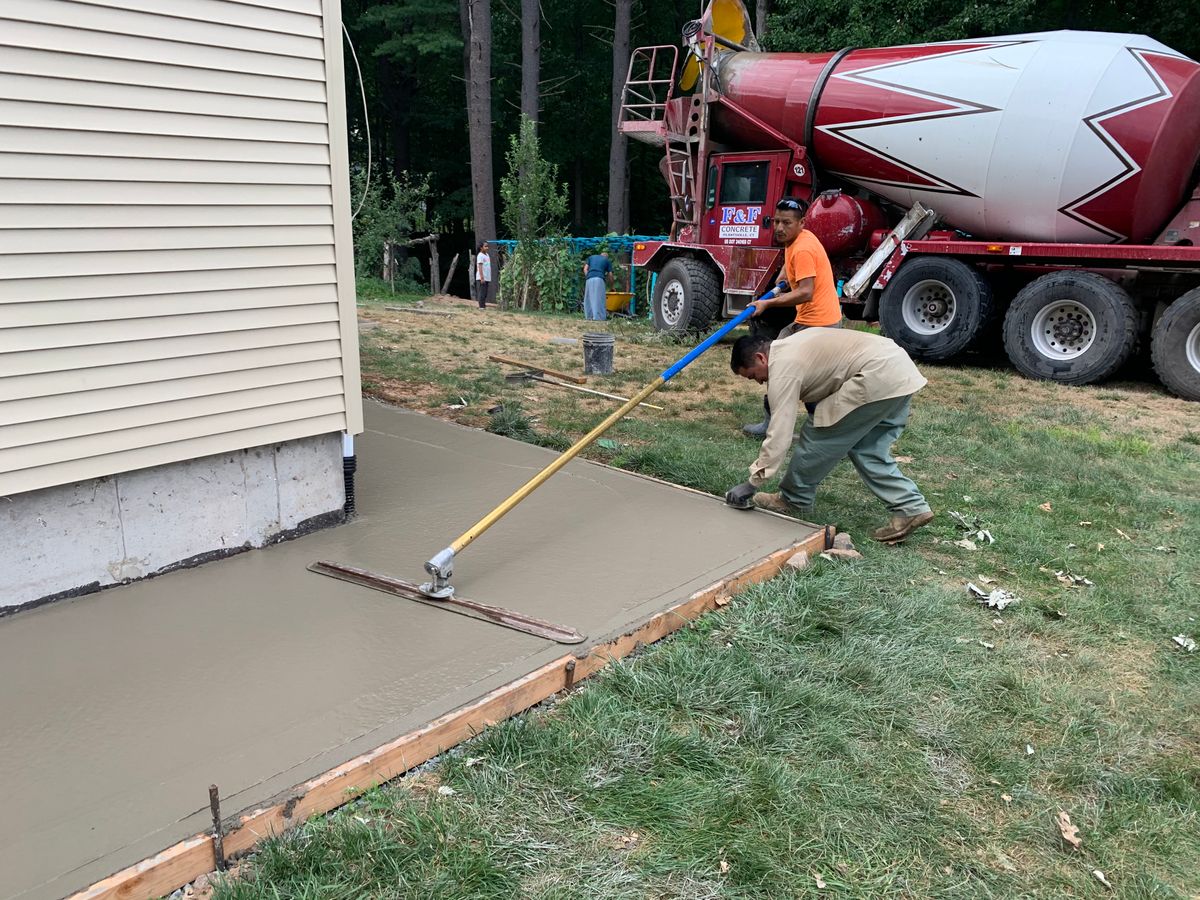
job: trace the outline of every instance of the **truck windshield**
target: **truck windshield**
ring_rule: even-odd
[[[763,204],[766,200],[769,170],[769,162],[756,162],[732,163],[724,165],[720,194],[720,205],[747,204]]]

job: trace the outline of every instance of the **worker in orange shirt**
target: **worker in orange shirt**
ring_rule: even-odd
[[[804,228],[808,202],[798,198],[784,197],[776,204],[773,225],[774,240],[785,247],[783,275],[786,280],[776,290],[753,302],[751,332],[763,333],[773,329],[766,325],[767,320],[784,317],[794,308],[794,318],[779,331],[776,339],[782,339],[798,331],[813,327],[842,327],[842,311],[828,255],[816,236]],[[770,420],[769,400],[764,396],[764,422],[743,426],[743,432],[753,437],[765,437]],[[760,324],[754,319],[764,319]]]

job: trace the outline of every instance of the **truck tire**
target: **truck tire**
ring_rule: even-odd
[[[658,274],[653,301],[653,319],[655,330],[678,333],[704,331],[719,315],[722,294],[717,273],[712,266],[693,258],[679,257],[668,262]]]
[[[1022,289],[1012,301],[1004,321],[1004,345],[1009,360],[1026,377],[1076,385],[1090,384],[1110,377],[1124,365],[1136,348],[1138,312],[1130,295],[1113,281],[1093,273],[1078,271],[1058,271],[1039,277]]]
[[[1174,394],[1186,400],[1200,400],[1200,287],[1188,292],[1170,304],[1154,326],[1151,337],[1151,355],[1154,368],[1163,384]]]
[[[978,338],[992,314],[992,294],[989,284],[976,269],[958,259],[923,255],[905,262],[887,286],[879,302],[879,317],[883,333],[905,349],[913,359],[929,361],[949,360],[967,350]]]

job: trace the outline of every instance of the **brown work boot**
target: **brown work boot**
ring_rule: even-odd
[[[780,493],[774,493],[758,492],[753,495],[752,501],[755,507],[774,512],[790,515],[800,514],[802,510],[785,500]]]
[[[888,524],[877,529],[872,532],[873,539],[886,543],[897,543],[904,540],[914,531],[931,521],[934,517],[933,511],[927,511],[911,516],[893,516]]]

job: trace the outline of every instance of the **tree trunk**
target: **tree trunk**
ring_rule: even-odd
[[[431,257],[430,262],[430,291],[431,295],[436,295],[441,281],[440,264],[437,244],[439,236],[433,235],[429,243]]]
[[[585,171],[584,156],[582,149],[573,154],[573,178],[571,186],[572,196],[572,234],[584,234],[584,183]],[[575,59],[582,61],[585,57],[585,47],[584,32],[582,28],[575,28],[572,35]],[[581,103],[584,99],[581,95],[586,89],[582,79],[574,79],[567,88],[575,102]],[[597,192],[593,188],[592,195]]]
[[[493,240],[496,235],[495,200],[493,182],[491,86],[491,25],[490,0],[460,0],[460,17],[464,19],[464,39],[468,46],[467,100],[475,246],[481,242]]]
[[[761,43],[765,35],[767,22],[766,21],[769,10],[769,0],[756,0],[755,29],[756,38]]]
[[[540,47],[540,0],[521,0],[521,23],[522,45],[521,68],[522,73],[521,90],[521,113],[536,124],[539,120]]]
[[[572,232],[577,235],[583,232],[584,200],[584,167],[581,155],[577,153],[574,158],[573,169],[573,182],[571,186],[572,194]]]
[[[378,164],[381,170],[399,177],[409,169],[411,164],[410,144],[411,96],[414,89],[412,76],[391,60],[385,57],[378,60],[379,92],[387,123],[387,134],[390,141],[390,155],[387,148],[382,146]]]
[[[629,231],[629,211],[627,199],[628,172],[627,167],[627,139],[617,128],[624,85],[628,70],[630,54],[630,36],[632,0],[615,0],[615,21],[613,46],[612,93],[612,117],[609,176],[608,232],[621,234]]]

